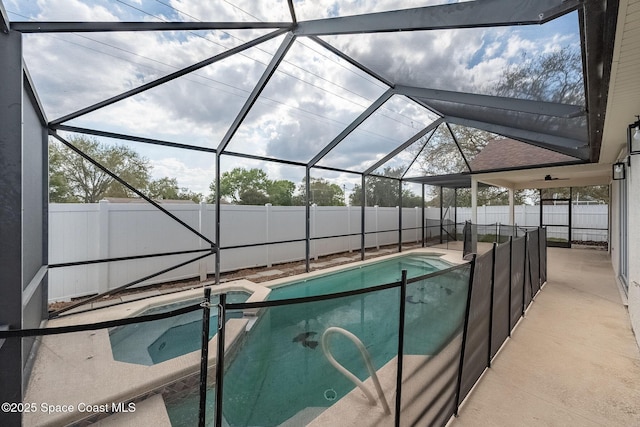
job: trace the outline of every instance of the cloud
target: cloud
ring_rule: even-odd
[[[209,166],[201,164],[198,166],[194,166],[195,160],[191,158],[166,157],[149,161],[153,167],[151,174],[153,179],[157,179],[165,177],[176,178],[180,188],[185,187],[192,191],[206,195],[209,193],[209,185],[215,178],[215,163],[212,155],[211,157],[212,163]]]
[[[255,1],[245,1],[221,2],[190,0],[171,0],[170,2],[172,7],[191,16],[196,17],[202,21],[220,22],[227,21],[290,21],[291,19],[286,2],[277,0]]]
[[[54,119],[153,80],[263,34],[269,31],[234,31],[97,33],[24,35],[25,58],[49,118]],[[234,136],[228,149],[240,152],[306,162],[319,152],[387,89],[385,85],[308,39],[299,37]],[[524,53],[533,55],[577,42],[574,14],[542,26],[489,29],[485,28],[325,37],[327,41],[394,83],[441,89],[487,93],[505,67],[522,59]],[[71,124],[202,146],[217,147],[280,44],[282,37],[81,118]],[[101,21],[170,19],[186,21],[289,21],[288,3],[283,0],[217,2],[194,0],[165,0],[170,7],[152,0],[127,0],[118,4],[107,0],[40,0],[36,3],[10,0],[6,8],[34,19],[53,20]],[[434,118],[415,105],[400,104],[386,107],[328,155],[325,163],[335,167],[365,169]],[[397,8],[397,0],[368,1],[298,0],[294,3],[298,20],[393,10]],[[208,187],[211,171],[206,167],[187,168],[196,157],[169,155],[161,150],[150,156],[157,170],[185,174],[185,182],[176,174],[180,185],[196,190]],[[262,166],[275,176],[288,176],[281,165],[234,159],[228,164]],[[415,0],[401,3],[403,8],[442,4],[442,0]],[[336,179],[358,182],[357,176],[335,173]]]

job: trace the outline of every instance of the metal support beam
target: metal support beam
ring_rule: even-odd
[[[309,166],[313,166],[317,163],[345,138],[352,132],[387,101],[394,95],[394,89],[388,89],[357,118],[332,141],[326,146],[309,162]]]
[[[472,176],[471,181],[471,220],[472,224],[478,224],[477,213],[477,199],[478,187],[478,183],[477,179]]]
[[[439,232],[440,238],[439,243],[442,244],[443,242],[443,230],[444,222],[443,218],[444,214],[444,196],[443,187],[440,187],[440,195],[439,193],[440,199],[440,207],[439,224],[440,222]]]
[[[454,240],[457,240],[457,226],[458,222],[457,218],[458,208],[457,202],[458,204],[457,198],[458,192],[458,188],[453,188],[454,194],[454,230],[455,235]]]
[[[583,10],[579,15],[579,22],[584,68],[583,76],[588,114],[588,127],[590,146],[590,161],[595,163],[599,162],[606,114],[615,40],[619,5],[620,1],[614,0],[585,2]]]
[[[462,149],[460,144],[453,131],[448,123],[446,123],[446,125],[447,129],[451,136],[459,152],[465,163],[466,167],[469,172],[472,172],[470,165],[464,152]]]
[[[261,29],[280,29],[289,30],[293,26],[291,22],[202,22],[198,21],[192,22],[105,22],[35,21],[22,21],[12,23],[12,29],[24,33],[57,33],[112,32],[162,31],[185,31],[218,30]]]
[[[443,118],[439,118],[420,131],[404,143],[388,154],[366,170],[364,173],[369,174],[377,169],[393,158],[398,154],[413,144],[428,133],[439,126],[444,120]]]
[[[365,220],[366,214],[365,216],[366,208],[366,176],[362,173],[361,180],[361,260],[365,260]]]
[[[70,132],[99,136],[103,137],[130,141],[170,147],[175,148],[205,152],[215,154],[216,150],[212,148],[195,146],[167,141],[141,137],[130,135],[79,127],[64,125],[53,125],[49,127],[54,130],[60,130]]]
[[[24,191],[23,184],[22,130],[23,97],[22,34],[12,31],[7,34],[0,34],[0,56],[2,63],[0,70],[0,129],[0,222],[0,240],[3,246],[0,255],[0,325],[8,325],[10,329],[21,329],[23,325],[22,315],[23,299],[23,253],[25,249],[23,242],[22,196]],[[2,382],[0,389],[0,402],[22,402],[23,366],[22,339],[7,339],[0,349],[0,375]],[[22,418],[20,413],[7,412],[2,414],[3,425],[20,425]]]
[[[587,143],[585,142],[564,137],[510,127],[486,122],[482,122],[453,116],[446,116],[445,120],[450,123],[476,128],[508,137],[543,148],[580,159],[585,161],[589,159],[589,148]]]
[[[426,246],[425,243],[425,189],[425,185],[421,184],[422,195],[421,216],[421,238],[422,244],[420,245],[424,248]]]
[[[402,209],[403,211],[402,204],[402,194],[403,184],[402,180],[398,180],[398,191],[399,189],[398,201],[398,252],[402,252]]]
[[[215,174],[215,210],[216,214],[215,233],[215,243],[218,248],[220,248],[221,236],[221,196],[220,192],[221,170],[221,153],[216,153]],[[220,260],[221,250],[218,249],[215,259],[215,285],[220,285],[220,275],[221,265]]]
[[[191,232],[211,245],[212,250],[216,248],[216,245],[211,240],[194,228],[163,207],[136,188],[127,182],[100,163],[76,147],[71,143],[54,132],[49,134],[58,140],[78,155],[98,168],[107,174],[119,183],[140,197],[160,211]]]
[[[2,1],[0,1],[0,29],[4,34],[8,34],[11,29],[11,27],[7,12]]]
[[[205,427],[206,423],[207,391],[209,342],[211,287],[204,288],[204,300],[201,304],[203,309],[202,314],[201,347],[200,367],[199,390],[199,427]],[[216,359],[216,404],[216,408],[221,408],[222,396],[222,383],[223,379],[222,370],[224,358],[224,327],[225,323],[224,314],[224,306],[226,294],[222,293],[219,297],[221,302],[218,308],[218,318],[223,320],[218,323],[218,332],[222,333],[217,336],[218,344],[218,348],[222,347],[223,351],[218,351]],[[217,414],[222,411],[216,411],[216,421],[218,417]]]
[[[278,30],[226,51],[158,79],[105,100],[57,119],[50,123],[54,126],[97,110],[158,86],[202,68],[222,60],[283,34],[287,30]]]
[[[509,206],[509,223],[511,226],[515,226],[515,191],[513,188],[509,188],[508,190]]]
[[[43,127],[47,127],[48,120],[42,103],[35,89],[35,85],[31,76],[25,64],[23,62],[23,68],[24,78],[23,80],[25,89],[32,105]]]
[[[412,160],[404,172],[401,177],[401,179],[404,179],[406,175],[412,167],[413,165],[422,154],[427,145],[433,136],[435,132],[435,128],[434,130],[429,136],[419,151]]]
[[[297,19],[295,11],[295,6],[294,8],[293,0],[288,0],[287,3],[289,8],[289,12],[291,16],[292,22],[295,26],[297,23]]]
[[[249,97],[236,117],[234,121],[218,146],[218,153],[222,153],[226,148],[241,124],[260,95],[268,82],[292,45],[295,40],[295,35],[288,33],[282,43],[255,86]]]
[[[506,110],[518,112],[565,118],[573,118],[585,115],[586,112],[583,106],[540,101],[495,96],[443,90],[396,85],[394,88],[398,94],[403,94],[410,97],[422,98],[427,104],[429,100],[434,100]]]
[[[300,22],[294,32],[297,36],[351,34],[445,29],[458,28],[492,27],[521,25],[542,24],[579,8],[582,2],[578,0],[484,0],[480,2],[472,2],[423,7],[359,15]]]
[[[305,271],[308,272],[310,271],[310,207],[311,201],[310,192],[311,194],[310,185],[310,167],[307,166],[305,174]]]

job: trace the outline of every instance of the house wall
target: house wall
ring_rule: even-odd
[[[621,275],[620,267],[621,247],[621,241],[620,237],[621,229],[620,225],[621,195],[621,185],[626,185],[625,181],[613,181],[610,188],[610,204],[611,208],[610,215],[610,239],[609,248],[612,265],[617,278]]]
[[[625,180],[628,190],[628,262],[629,268],[628,307],[632,325],[636,338],[640,345],[640,213],[640,179],[640,155],[631,155],[631,165],[627,170],[627,179]]]
[[[628,285],[626,293],[631,324],[637,341],[640,346],[640,218],[640,194],[637,190],[640,186],[640,155],[631,155],[630,164],[626,168],[626,180],[612,181],[611,202],[611,235],[610,242],[612,267],[618,280],[623,281],[621,267],[621,258],[626,258],[628,269],[626,281]],[[626,208],[627,228],[626,234],[628,245],[626,256],[623,250],[621,236],[624,232],[621,222],[621,211],[625,209],[621,193],[624,186],[627,191],[627,204]],[[619,159],[626,163],[626,159]]]
[[[0,56],[2,63],[0,70],[0,160],[0,239],[2,246],[0,253],[0,326],[11,329],[38,328],[46,315],[47,281],[47,211],[48,199],[46,190],[47,184],[47,134],[44,128],[45,121],[34,94],[22,62],[22,40],[20,32],[10,31],[6,33],[0,32]],[[25,385],[28,380],[35,342],[34,338],[0,340],[0,402],[21,402]],[[21,414],[17,412],[0,414],[3,425],[21,425]]]
[[[22,261],[23,250],[22,239],[22,126],[22,81],[21,38],[19,34],[10,31],[9,35],[0,33],[0,57],[3,61],[3,65],[0,69],[0,128],[0,239],[2,246],[0,253],[0,325],[14,329],[22,329],[22,297],[23,291],[22,270],[23,266]],[[8,339],[0,345],[0,377],[2,384],[0,388],[0,402],[20,402],[22,398],[22,362],[23,358],[21,341],[16,339]],[[19,413],[2,414],[5,425],[20,425],[21,417]]]

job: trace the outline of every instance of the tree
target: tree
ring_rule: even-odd
[[[432,176],[452,174],[469,171],[464,158],[458,149],[458,144],[468,161],[481,151],[484,147],[495,135],[485,131],[468,127],[451,125],[455,140],[447,125],[441,124],[434,132],[422,149],[423,145],[414,145],[411,149],[414,156],[418,156],[415,161],[423,174]]]
[[[245,190],[240,194],[240,198],[237,204],[244,205],[264,205],[269,203],[269,197],[265,194],[259,190],[251,188]]]
[[[267,190],[269,197],[269,202],[274,205],[283,206],[289,206],[293,205],[293,196],[296,187],[294,183],[288,180],[274,180],[269,183]]]
[[[366,194],[366,201],[367,205],[372,206],[376,205],[381,206],[399,206],[399,188],[397,180],[375,176],[367,177]],[[412,207],[421,206],[422,202],[422,197],[415,194],[407,189],[402,189],[402,207]],[[362,206],[361,198],[362,194],[361,186],[356,184],[350,196],[350,203],[354,206]],[[386,167],[383,172],[383,175],[394,178],[400,178],[405,168],[401,166],[396,168]]]
[[[283,206],[290,206],[293,201],[293,194],[295,190],[295,184],[287,180],[270,180],[267,175],[263,170],[255,168],[249,170],[242,168],[234,168],[233,170],[223,173],[220,178],[220,197],[227,199],[233,204],[254,205],[263,205],[267,203]],[[210,184],[211,195],[206,199],[210,203],[215,203],[216,195],[216,186],[215,181]]]
[[[220,181],[220,198],[229,198],[230,203],[238,204],[242,204],[241,199],[241,194],[245,193],[250,190],[252,190],[250,194],[254,195],[258,192],[263,194],[266,198],[269,181],[266,173],[260,169],[254,168],[249,170],[242,168],[235,168],[232,170],[221,174]],[[211,194],[208,199],[208,202],[215,203],[216,197],[216,184],[214,180],[210,185]]]
[[[50,147],[49,160],[50,202],[72,202],[95,203],[106,197],[133,197],[134,193],[119,183],[114,178],[61,143],[51,142]],[[95,138],[81,137],[70,137],[69,142],[112,172],[130,184],[135,188],[145,190],[149,182],[149,173],[150,167],[147,159],[142,157],[138,153],[123,145],[109,145],[98,142]]]
[[[309,203],[318,205],[319,206],[344,206],[344,190],[337,184],[333,184],[322,178],[311,178],[309,188],[310,186],[310,192]],[[305,177],[299,187],[298,190],[299,195],[293,198],[296,205],[305,205],[306,181],[306,177]]]
[[[188,188],[180,188],[176,178],[165,177],[149,182],[147,195],[154,200],[191,200],[198,203],[203,199],[203,194],[190,191]]]
[[[522,63],[508,67],[503,73],[494,90],[495,95],[508,97],[578,105],[584,104],[584,90],[582,74],[581,52],[568,46],[558,50],[525,59]]]
[[[51,142],[49,152],[49,197],[51,203],[96,203],[107,197],[138,197],[138,195],[121,184],[107,173],[92,163],[86,160],[62,143]],[[166,177],[150,181],[151,167],[148,160],[126,146],[102,144],[94,138],[77,136],[68,139],[73,145],[144,194],[155,200],[192,200],[197,203],[203,198],[202,194],[192,192],[186,188],[179,188],[176,178]]]
[[[489,94],[497,96],[559,103],[575,105],[584,105],[584,89],[582,71],[581,51],[570,47],[564,47],[560,49],[535,56],[524,56],[523,61],[508,67],[504,70],[496,85],[488,90]],[[468,170],[454,143],[453,138],[446,125],[441,125],[437,129],[417,159],[417,164],[425,175],[441,175],[457,173]],[[450,125],[456,141],[469,161],[483,149],[486,144],[498,136],[489,132],[464,126]],[[506,192],[499,189],[487,190],[486,196],[479,196],[478,202],[497,203],[506,199]],[[550,125],[557,126],[557,119],[541,114],[536,117],[532,116],[530,120],[535,120],[535,125],[543,128]],[[535,200],[539,197],[532,191],[516,193],[516,203]],[[435,204],[439,205],[439,190],[431,188],[427,197]],[[599,197],[596,190],[587,190],[586,196]],[[460,192],[458,202],[465,203],[465,194]],[[422,145],[413,149],[417,156]]]
[[[509,192],[507,189],[496,187],[486,187],[478,189],[477,200],[477,206],[505,205],[509,205]],[[471,188],[462,188],[458,190],[456,201],[458,207],[471,207]],[[519,205],[526,204],[530,191],[528,190],[517,190],[514,194],[514,204]]]
[[[519,63],[506,68],[497,83],[489,92],[496,96],[580,105],[584,105],[581,53],[569,46],[562,49],[530,57]],[[426,175],[442,175],[462,172],[468,169],[455,144],[456,142],[469,161],[483,149],[486,144],[497,136],[489,132],[464,126],[451,125],[455,140],[446,125],[441,125],[436,130],[417,160],[418,165]],[[555,119],[540,114],[536,120],[544,127],[546,121]],[[414,148],[416,156],[423,146]]]

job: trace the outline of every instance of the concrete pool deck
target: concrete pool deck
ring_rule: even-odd
[[[459,417],[451,419],[447,427],[505,426],[640,426],[640,352],[630,326],[630,320],[613,273],[608,252],[600,250],[548,248],[548,280],[513,333],[461,407]],[[317,427],[334,425],[351,426],[385,426],[393,424],[393,416],[383,414],[381,407],[370,407],[361,390],[355,389],[346,397],[324,412],[310,425]],[[414,377],[436,372],[444,366],[430,366],[427,358],[412,356],[405,359],[405,368],[403,396],[415,396],[415,404],[403,404],[401,425],[419,425],[412,422],[428,403],[424,398],[431,395],[428,387]],[[396,360],[394,359],[378,372],[389,404],[393,405],[395,382]]]
[[[629,318],[621,299],[607,251],[549,248],[548,263],[548,282],[532,304],[526,315],[461,408],[460,417],[451,421],[450,426],[494,426],[583,425],[632,426],[640,424],[640,354],[630,326]],[[103,375],[96,376],[95,369],[103,360],[88,347],[81,351],[70,341],[50,343],[45,339],[42,344],[29,386],[25,402],[69,403],[67,392],[79,399],[88,400],[97,388],[102,395],[139,375],[149,376],[154,368],[120,363],[117,370],[102,369]],[[165,426],[168,420],[156,396],[151,402],[141,401],[136,412],[136,425]],[[70,418],[61,417],[54,419],[42,414],[25,415],[25,426],[62,425]],[[320,427],[334,409],[349,413],[350,406],[338,401],[331,411],[326,411],[313,424]],[[415,366],[414,377],[424,376],[419,368],[427,365],[416,359],[405,363],[405,369],[410,370]],[[116,425],[129,419],[127,414],[116,414],[102,421],[106,425]],[[95,345],[96,337],[88,331],[82,339],[84,345]],[[403,414],[412,418],[419,405],[403,408]],[[384,414],[370,425],[387,425]],[[395,371],[391,361],[387,367],[392,378]],[[313,418],[323,411],[319,409],[308,414]],[[84,314],[108,313],[112,308]],[[145,407],[149,408],[150,419],[144,417]],[[386,395],[392,407],[394,396]],[[64,321],[69,322],[74,316],[68,316]]]
[[[123,409],[131,402],[138,406],[131,416],[140,417],[147,409],[152,419],[158,419],[149,408],[157,408],[156,395],[179,391],[198,381],[200,364],[200,350],[150,366],[121,362],[113,359],[108,328],[42,337],[25,397],[23,402],[36,402],[38,410],[24,414],[24,426],[60,426],[90,418],[92,422],[99,420],[100,412],[107,413],[116,405]],[[181,301],[203,299],[203,289],[196,289],[177,294],[163,295],[156,298],[141,300],[108,308],[61,317],[49,321],[48,327],[88,324],[134,316],[149,308]],[[249,302],[265,300],[271,290],[245,280],[241,280],[216,287],[212,292],[241,291],[252,293]],[[225,339],[230,349],[241,338],[249,321],[246,317],[241,319],[229,319],[226,324]],[[209,375],[215,372],[217,335],[209,341]],[[115,414],[125,419],[127,413]],[[164,424],[155,422],[151,425],[159,427]]]
[[[187,389],[196,380],[199,367],[199,351],[149,366],[122,362],[113,359],[108,329],[95,330],[42,337],[24,402],[46,403],[54,408],[50,414],[41,410],[25,414],[25,425],[64,425],[85,420],[106,422],[110,417],[103,420],[83,410],[99,405],[99,411],[104,411],[113,404],[127,404],[133,400],[139,407],[136,411],[137,420],[149,408],[158,408],[156,395],[168,389]],[[115,305],[102,307],[95,310],[70,314],[50,320],[47,327],[56,327],[101,322],[134,316],[149,308],[181,301],[202,298],[202,288],[156,296],[126,303],[122,301]],[[225,291],[245,291],[252,294],[248,302],[264,300],[270,291],[269,287],[280,285],[287,281],[305,279],[343,269],[343,264],[327,268],[258,284],[243,279],[225,283],[213,288],[214,293]],[[246,310],[244,319],[231,319],[227,322],[226,341],[230,346],[242,337],[251,325],[250,320],[256,314],[254,310]],[[418,252],[436,253],[440,257],[455,264],[463,262],[459,252],[442,250],[418,249]],[[209,367],[215,366],[217,336],[209,341]],[[361,265],[378,262],[399,255],[390,251],[385,255],[371,258],[354,264]],[[73,412],[65,412],[65,405],[74,408]],[[160,427],[163,422],[154,422],[154,426]],[[116,414],[123,418],[127,414]]]
[[[640,426],[640,353],[630,325],[630,320],[616,282],[608,253],[601,250],[548,248],[548,280],[523,319],[461,408],[459,417],[450,423],[450,427],[502,426]]]

